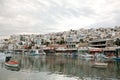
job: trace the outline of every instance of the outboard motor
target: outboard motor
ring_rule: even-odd
[[[12,56],[6,56],[5,61],[6,62],[10,61],[11,57]]]

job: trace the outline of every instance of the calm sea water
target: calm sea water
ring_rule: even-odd
[[[0,80],[120,80],[120,68],[119,70],[120,63],[112,62],[110,62],[107,69],[93,68],[90,66],[95,62],[93,61],[83,60],[71,58],[51,56],[30,56],[18,55],[18,54],[13,57],[14,60],[18,60],[20,63],[20,70],[18,71],[13,70],[6,68],[5,68],[3,64],[1,64],[0,69]]]

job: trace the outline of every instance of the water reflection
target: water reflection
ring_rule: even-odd
[[[27,80],[54,80],[52,79],[57,80],[119,80],[120,78],[120,63],[118,62],[113,62],[109,63],[108,68],[106,69],[91,68],[91,65],[95,62],[93,61],[86,61],[78,59],[74,59],[57,56],[29,56],[19,55],[15,55],[14,58],[15,59],[20,62],[20,69],[14,78],[17,78],[17,80],[22,80],[20,79]],[[2,68],[1,68],[4,73],[9,75],[9,71]],[[15,75],[16,72],[12,72],[12,74],[10,73],[11,75]],[[4,78],[2,78],[1,80],[9,80]],[[0,77],[4,74],[0,73]],[[25,76],[21,78],[20,75],[21,75]],[[26,75],[30,77],[25,77]]]

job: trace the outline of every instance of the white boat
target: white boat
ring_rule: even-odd
[[[103,58],[107,59],[108,57],[103,54],[99,53],[95,53],[95,57],[98,58]]]
[[[80,54],[79,58],[80,56],[80,59],[90,60],[94,59],[94,55],[93,55],[87,53],[83,53],[85,54]]]
[[[29,54],[29,55],[33,56],[40,55],[46,55],[46,53],[42,50],[31,50]]]
[[[107,68],[108,64],[109,63],[105,63],[97,62],[93,64],[92,67],[99,68]]]
[[[108,57],[103,54],[95,54],[95,58],[99,61],[114,61],[112,60],[116,57],[114,56]]]
[[[5,53],[0,53],[0,62],[5,62],[6,57]]]

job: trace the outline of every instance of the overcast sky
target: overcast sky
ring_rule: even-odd
[[[0,36],[3,35],[3,36],[12,34],[27,33],[40,33],[44,34],[46,33],[55,32],[66,31],[71,29],[75,29],[95,27],[112,27],[118,25],[119,27],[120,23],[120,0],[0,0]]]

